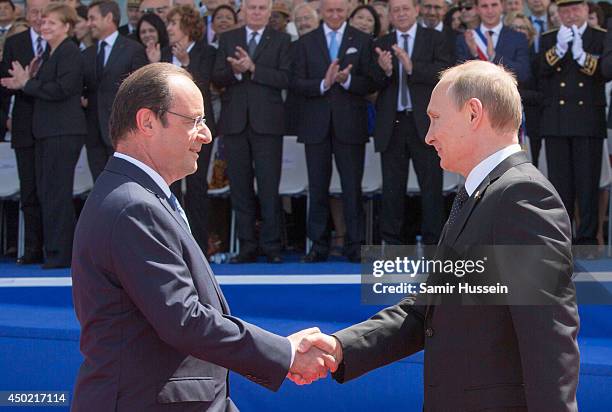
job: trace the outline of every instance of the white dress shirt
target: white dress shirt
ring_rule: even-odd
[[[338,46],[339,51],[342,42],[343,36],[347,24],[345,21],[340,28],[336,30],[336,43]],[[325,22],[323,28],[327,45],[329,49],[331,38],[333,31]],[[330,89],[332,85],[326,88],[324,84],[325,80],[326,79],[322,79],[320,86],[320,91],[322,96],[327,90]],[[341,85],[345,90],[349,89],[351,81],[351,74],[349,73],[347,80]],[[336,56],[339,58],[341,56]]]
[[[496,48],[502,28],[503,28],[503,23],[501,20],[497,25],[491,28],[487,28],[482,22],[480,25],[480,30],[482,34],[486,36],[489,31],[493,31],[492,37],[493,43],[494,48]],[[486,46],[486,42],[485,40],[485,44]]]
[[[520,144],[512,144],[494,153],[482,161],[470,171],[465,182],[465,188],[468,196],[471,196],[472,194],[489,174],[503,161],[510,156],[522,150]]]
[[[443,30],[443,23],[441,20],[433,29],[439,32],[442,32]],[[422,20],[421,21],[421,26],[424,28],[429,28],[426,23]]]
[[[139,168],[152,178],[155,183],[160,187],[167,198],[170,198],[171,192],[169,186],[166,182],[157,172],[147,165],[140,161],[128,155],[118,152],[114,152],[113,156],[122,159],[131,163]]]
[[[104,62],[104,66],[106,66],[113,47],[115,42],[117,39],[119,35],[118,31],[114,31],[111,35],[107,36],[103,41],[106,42],[105,49]],[[100,51],[100,47],[101,41],[99,41],[97,47],[97,53],[101,52]]]
[[[403,35],[408,34],[408,53],[409,57],[412,57],[412,52],[414,48],[414,44],[417,31],[417,25],[413,24],[411,28],[406,32],[402,32],[396,29],[396,39],[397,45],[402,49],[404,40]],[[401,100],[401,91],[398,86],[397,107],[397,111],[412,111],[412,104],[410,95],[410,91],[408,91],[408,101],[406,106],[403,106]],[[404,69],[401,63],[398,60],[398,73],[400,74],[404,73]]]
[[[42,37],[42,36],[34,31],[34,29],[30,28],[29,30],[32,44],[32,48],[34,56],[36,56],[36,52],[37,40],[40,36],[41,38],[41,43],[43,51],[43,54],[46,49],[47,45],[46,39],[45,41]]]

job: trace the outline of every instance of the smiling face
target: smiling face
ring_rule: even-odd
[[[234,20],[234,16],[230,10],[225,9],[221,9],[215,13],[215,17],[213,23],[213,28],[214,32],[218,34],[223,33],[230,30],[235,27],[236,21]]]
[[[50,12],[47,16],[43,17],[41,28],[41,36],[48,42],[52,49],[56,47],[67,37],[70,30],[70,24],[62,22],[62,16],[55,12]]]
[[[563,26],[570,27],[573,25],[580,27],[588,20],[588,4],[584,3],[573,4],[561,6],[558,8],[558,12],[560,20]]]
[[[195,128],[193,120],[170,113],[164,113],[165,125],[158,117],[154,122],[149,151],[159,173],[168,182],[173,182],[197,171],[197,162],[202,145],[211,141],[211,133],[207,127],[200,129]],[[173,101],[169,111],[193,118],[204,115],[203,97],[197,86],[189,78],[182,76],[171,76],[168,80],[172,94]]]
[[[402,32],[408,31],[415,23],[419,14],[419,7],[415,5],[414,0],[391,0],[389,3],[389,15],[391,24],[398,30]]]
[[[106,16],[102,16],[99,6],[89,8],[88,13],[88,22],[91,32],[93,38],[99,40],[103,39],[107,37],[115,31],[115,25],[114,25],[112,13],[109,12]]]
[[[501,20],[501,16],[503,11],[501,0],[478,0],[477,6],[477,10],[483,24],[487,27],[493,27],[499,24]]]
[[[27,3],[26,19],[31,27],[35,32],[40,34],[41,30],[42,22],[42,15],[44,10],[49,3],[49,0],[28,0]]]
[[[373,34],[374,32],[375,22],[374,18],[370,12],[367,9],[363,8],[356,13],[350,21],[350,25],[355,28],[367,34]]]
[[[327,26],[333,30],[338,30],[347,19],[348,15],[348,4],[346,0],[322,0],[320,8],[321,12],[321,16],[323,20],[327,25]]]
[[[140,39],[144,45],[155,44],[159,43],[159,36],[157,31],[155,27],[146,21],[143,21],[140,26],[139,35]]]
[[[189,37],[182,29],[180,25],[181,17],[177,12],[168,20],[167,29],[170,44],[179,44],[186,45],[189,41]]]

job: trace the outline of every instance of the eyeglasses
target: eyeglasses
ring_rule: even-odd
[[[513,30],[518,31],[528,31],[529,29],[529,27],[524,25],[514,25],[510,26]]]
[[[167,11],[169,7],[167,6],[162,6],[164,7],[150,8],[146,8],[142,11],[145,13],[156,13],[161,14]]]
[[[194,122],[193,127],[193,129],[198,130],[198,131],[203,129],[206,125],[206,120],[205,116],[198,116],[194,118],[192,117],[166,110],[167,113],[187,119],[191,120]]]

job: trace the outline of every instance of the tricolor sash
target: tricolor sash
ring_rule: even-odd
[[[474,38],[477,46],[477,50],[479,59],[485,61],[489,61],[487,50],[487,39],[484,33],[483,34],[479,27],[473,30],[474,34]]]

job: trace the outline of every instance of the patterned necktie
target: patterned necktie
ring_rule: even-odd
[[[465,203],[469,198],[469,196],[464,186],[463,185],[457,193],[452,205],[451,211],[448,220],[448,225],[451,226],[455,223],[457,217],[462,208]]]
[[[96,76],[98,80],[101,79],[104,70],[105,50],[107,44],[104,40],[100,44],[98,52],[96,59]]]
[[[173,209],[177,211],[186,224],[187,228],[191,234],[191,231],[189,223],[185,212],[181,206],[178,200],[174,194],[170,194],[172,195],[168,198],[168,200]]]
[[[337,31],[331,31],[329,34],[330,38],[329,45],[329,56],[331,61],[335,60],[337,58],[338,52]]]
[[[258,32],[253,31],[251,34],[251,38],[248,43],[248,53],[251,58],[253,58],[255,51],[257,47],[257,43],[256,39],[258,34]]]
[[[36,57],[41,57],[44,51],[43,49],[42,42],[43,40],[41,36],[38,36],[36,40]]]
[[[407,79],[407,75],[403,69],[400,74],[400,100],[402,109],[406,109],[408,105],[408,94]],[[408,42],[409,34],[402,34],[403,42],[403,48],[409,56],[409,49]]]

